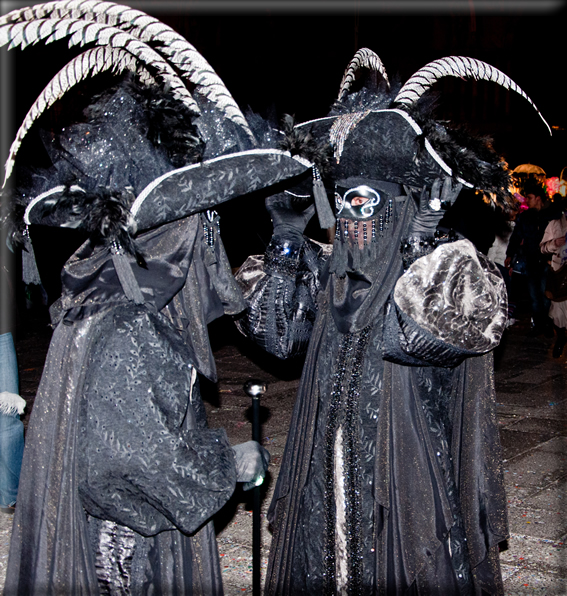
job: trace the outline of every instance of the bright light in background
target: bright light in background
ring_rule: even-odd
[[[559,194],[563,197],[565,197],[567,193],[567,181],[558,177],[551,177],[546,180],[547,193],[550,198],[554,196],[555,194]]]

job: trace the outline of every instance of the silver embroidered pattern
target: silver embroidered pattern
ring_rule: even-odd
[[[364,118],[372,111],[370,110],[360,112],[356,112],[342,115],[337,118],[333,124],[330,131],[329,136],[330,143],[334,150],[334,156],[338,165],[343,151],[345,142],[352,129]]]

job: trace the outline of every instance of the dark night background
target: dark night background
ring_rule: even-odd
[[[367,46],[380,56],[391,79],[397,75],[404,81],[426,63],[444,56],[461,55],[480,59],[505,72],[529,95],[553,129],[552,138],[527,100],[493,83],[465,81],[447,77],[434,86],[439,95],[436,117],[467,125],[475,132],[493,137],[495,146],[512,168],[528,161],[544,168],[548,176],[558,176],[567,163],[567,139],[563,84],[566,4],[563,0],[506,1],[443,0],[351,1],[276,1],[163,0],[155,2],[124,2],[161,20],[178,31],[197,48],[218,73],[243,110],[249,108],[265,115],[271,111],[294,114],[299,122],[325,115],[336,96],[344,69],[357,49]],[[0,49],[3,69],[11,62],[11,76],[3,76],[2,103],[11,105],[11,116],[2,123],[2,159],[29,107],[50,79],[80,49],[66,50],[66,41],[8,52]],[[261,204],[248,204],[243,208],[235,203],[221,208],[223,238],[227,227],[258,239],[257,250],[270,238],[270,224],[252,215],[262,210]],[[78,94],[55,108],[40,122],[44,126],[54,126],[73,118],[73,109],[80,111],[86,99]],[[32,130],[20,153],[22,159],[42,160],[41,149]],[[229,233],[226,245],[234,265],[244,258],[242,242],[237,241],[232,249]],[[2,14],[30,3],[1,1]]]

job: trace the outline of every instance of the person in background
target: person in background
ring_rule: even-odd
[[[24,445],[24,439],[23,424],[20,419],[25,407],[25,402],[18,392],[18,372],[17,361],[12,332],[0,333],[0,510],[4,513],[12,514],[16,503]]]
[[[543,334],[547,337],[553,337],[553,331],[548,315],[550,301],[545,295],[545,285],[548,267],[545,257],[540,250],[540,246],[546,227],[550,220],[557,217],[555,209],[550,208],[545,199],[545,190],[539,185],[533,184],[526,187],[524,192],[528,209],[518,216],[514,230],[510,238],[506,255],[505,266],[509,268],[514,257],[523,259],[525,263],[525,268],[532,315],[533,326],[530,333],[535,336]]]
[[[495,235],[494,241],[487,254],[487,255],[496,265],[500,271],[503,277],[508,295],[508,325],[513,325],[516,321],[514,317],[516,308],[515,297],[515,284],[513,284],[513,275],[511,270],[505,266],[506,258],[506,252],[510,238],[515,226],[515,222],[519,209],[519,203],[516,209],[512,211],[507,218],[501,217]]]
[[[567,208],[567,204],[563,202],[563,212],[560,218],[550,221],[545,230],[543,238],[540,244],[542,254],[552,255],[550,267],[556,272],[565,262],[567,258],[567,219],[565,213]],[[556,339],[552,354],[554,358],[558,358],[562,355],[564,347],[567,342],[566,332],[567,324],[567,300],[563,301],[551,301],[549,312],[549,317],[552,319],[556,334]]]
[[[26,404],[24,399],[19,395],[19,382],[17,360],[12,332],[15,330],[15,298],[10,276],[11,254],[4,234],[0,238],[1,247],[0,254],[2,264],[0,278],[0,288],[2,311],[0,315],[0,509],[1,513],[13,514],[18,492],[19,481],[24,445],[24,428],[20,416],[23,412]]]

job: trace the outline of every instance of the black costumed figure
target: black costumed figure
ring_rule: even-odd
[[[90,237],[68,260],[62,272],[63,293],[51,308],[54,333],[29,424],[5,586],[5,594],[222,594],[219,560],[211,517],[230,497],[238,480],[250,484],[264,474],[270,456],[255,441],[231,447],[223,430],[208,430],[199,390],[198,373],[215,381],[216,371],[207,334],[207,324],[225,313],[236,314],[246,306],[232,274],[218,233],[216,216],[210,209],[219,203],[309,172],[311,164],[282,150],[259,148],[245,119],[216,73],[184,38],[144,13],[114,3],[53,2],[9,13],[0,22],[0,43],[16,46],[70,36],[71,45],[89,43],[90,48],[75,57],[56,75],[31,108],[13,143],[5,171],[13,185],[2,193],[14,239],[23,242],[28,279],[37,279],[29,231],[35,225],[83,229]],[[26,170],[14,159],[21,142],[37,117],[78,82],[105,70],[132,72],[91,100],[83,120],[43,139],[54,166],[41,170]]]
[[[333,254],[302,236],[311,212],[303,210],[310,194],[300,187],[267,199],[275,232],[263,259],[249,259],[237,276],[250,307],[238,324],[241,331],[280,357],[305,348],[308,326],[312,331],[282,464],[269,514],[273,532],[265,594],[315,595],[426,594],[503,594],[497,545],[507,537],[507,517],[496,420],[492,353],[505,327],[507,300],[503,281],[496,267],[465,238],[435,230],[443,214],[463,188],[481,191],[497,208],[507,208],[509,178],[503,162],[485,142],[433,120],[421,95],[440,77],[449,75],[494,81],[529,98],[503,73],[475,59],[454,57],[437,60],[418,71],[397,93],[390,90],[384,67],[375,53],[365,49],[358,51],[343,77],[340,94],[328,117],[298,125],[299,131],[331,142],[337,218]],[[377,86],[350,92],[356,73],[371,68]]]

